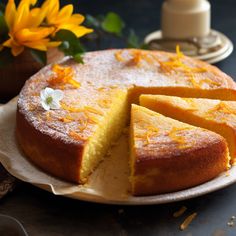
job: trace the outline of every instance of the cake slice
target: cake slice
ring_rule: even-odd
[[[32,162],[45,171],[53,175],[72,182],[79,183],[85,183],[90,174],[103,159],[112,143],[116,141],[120,136],[127,122],[128,114],[127,95],[127,91],[117,88],[105,88],[101,92],[84,87],[79,90],[83,97],[79,94],[77,90],[64,90],[64,97],[61,103],[61,108],[57,110],[44,111],[41,105],[35,105],[38,100],[37,96],[30,98],[35,101],[31,103],[32,107],[28,108],[35,117],[31,116],[29,121],[24,119],[24,114],[30,112],[23,109],[18,109],[17,114],[17,126],[16,130],[17,138],[23,150]],[[22,100],[20,96],[18,105],[24,103],[26,107],[27,102]]]
[[[205,182],[212,179],[229,168],[229,158],[227,144],[223,137],[211,131],[197,127],[192,126],[167,117],[143,107],[132,104],[131,113],[130,142],[131,157],[130,155],[131,175],[130,180],[131,182],[133,195],[147,195],[164,193],[176,191],[188,188]]]
[[[143,106],[167,116],[189,124],[201,127],[206,128],[220,134],[226,139],[228,143],[231,160],[231,164],[234,164],[236,161],[236,101],[225,101],[209,99],[185,98],[176,97],[172,96],[152,95],[141,95],[140,98],[140,104]]]

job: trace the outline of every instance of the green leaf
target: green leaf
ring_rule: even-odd
[[[146,49],[148,49],[148,45],[143,43],[144,42],[141,42],[139,38],[135,32],[135,31],[131,29],[128,36],[127,41],[127,47],[130,48]]]
[[[59,45],[59,50],[61,50],[66,55],[72,56],[77,62],[82,63],[83,63],[82,56],[82,55],[85,50],[84,48],[75,34],[70,31],[66,30],[61,30],[57,32],[55,37],[54,39],[62,42],[60,46]]]
[[[11,50],[9,48],[5,48],[1,51],[0,52],[0,68],[1,68],[7,65],[11,62],[13,61],[14,57],[11,53]]]
[[[43,65],[46,65],[47,59],[46,53],[45,51],[41,51],[33,49],[30,50],[30,51],[34,59],[38,62]]]
[[[83,57],[83,53],[78,53],[73,56],[73,57],[75,61],[79,63],[84,64],[83,59],[82,55]]]
[[[103,30],[106,32],[111,33],[113,33],[117,35],[117,36],[121,36],[122,35],[122,31],[125,25],[123,21],[119,15],[113,12],[109,12],[105,17],[101,25]]]
[[[139,38],[138,37],[134,30],[130,30],[128,37],[127,42],[128,45],[126,45],[130,48],[139,48],[140,46]]]

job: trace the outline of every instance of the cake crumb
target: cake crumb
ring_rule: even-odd
[[[187,209],[187,207],[186,206],[182,206],[179,210],[173,213],[173,217],[175,217],[176,218],[181,216]]]
[[[180,226],[180,228],[182,231],[186,229],[193,220],[197,215],[196,211],[195,213],[192,214],[188,216]]]

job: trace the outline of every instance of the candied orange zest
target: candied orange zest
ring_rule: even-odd
[[[86,115],[89,117],[89,122],[92,123],[96,124],[99,123],[99,119],[94,116],[91,116],[91,113]]]
[[[68,123],[72,121],[73,120],[68,119],[64,117],[60,117],[59,120],[60,121],[64,123]]]
[[[61,90],[63,88],[65,84],[71,84],[73,87],[78,88],[81,86],[80,83],[73,79],[74,73],[74,71],[72,67],[61,66],[57,64],[55,64],[52,66],[52,70],[55,74],[48,80],[48,83],[52,86],[60,86]]]
[[[184,213],[187,209],[187,207],[186,206],[182,206],[179,210],[173,213],[173,217],[177,218],[178,217],[179,217],[184,214]]]
[[[115,57],[117,61],[123,62],[127,61],[122,57],[123,50],[122,50],[115,52]]]
[[[198,67],[194,68],[191,68],[191,71],[197,73],[203,73],[207,72],[207,69],[203,67]]]
[[[150,144],[151,143],[151,139],[154,135],[158,134],[159,130],[157,127],[154,127],[150,126],[146,128],[148,129],[146,133],[146,138],[147,144]]]
[[[192,83],[193,87],[200,88],[200,84],[195,80],[195,74],[198,73],[203,73],[207,72],[207,69],[203,67],[191,67],[186,64],[181,60],[184,56],[184,55],[180,50],[180,48],[178,44],[176,47],[176,55],[174,56],[169,57],[169,60],[165,61],[160,61],[158,58],[157,60],[159,64],[162,71],[170,74],[172,71],[177,72],[181,72],[185,74],[191,83]]]
[[[235,110],[230,107],[225,103],[221,101],[215,106],[215,107],[208,111],[208,113],[221,112],[219,113],[225,114],[229,114],[236,115],[236,110]]]
[[[201,88],[200,84],[197,82],[192,74],[190,74],[189,77],[189,81],[192,83],[193,87],[197,88]]]
[[[129,66],[136,66],[140,67],[142,65],[140,64],[142,60],[145,61],[150,64],[152,64],[156,61],[154,59],[150,58],[146,52],[134,49],[133,49],[131,50],[130,51],[131,59],[126,59],[122,57],[122,54],[124,50],[121,50],[115,53],[115,59],[116,57],[117,61],[124,62]]]
[[[96,90],[101,91],[103,91],[107,88],[103,87],[100,87]]]
[[[186,143],[186,139],[181,135],[177,135],[179,134],[177,133],[182,131],[191,129],[190,127],[182,128],[180,128],[174,127],[169,133],[168,135],[171,139],[179,144],[179,148],[182,149],[189,147],[190,145]]]
[[[192,214],[188,216],[180,226],[181,231],[182,230],[185,230],[194,219],[197,215],[196,211],[195,213]]]
[[[69,136],[76,140],[81,141],[81,140],[85,140],[85,138],[84,138],[79,134],[73,131],[70,131],[69,134]]]
[[[180,58],[184,56],[185,55],[181,52],[180,47],[179,45],[176,45],[176,53],[178,58]]]
[[[148,54],[143,53],[142,56],[144,60],[150,64],[154,64],[155,60],[153,56],[149,57],[151,56]]]
[[[90,106],[84,106],[84,109],[89,112],[92,113],[96,114],[101,116],[105,114],[101,111]]]
[[[204,84],[204,83],[213,85],[217,86],[221,86],[221,83],[214,81],[208,78],[204,78],[206,79],[202,79],[199,83],[200,85]]]
[[[100,99],[102,100],[98,100],[99,107],[100,106],[104,108],[109,108],[111,103],[111,100],[105,99]]]
[[[64,116],[66,117],[60,117],[59,120],[65,123],[69,123],[73,121],[74,121],[76,120],[72,117],[68,115]]]
[[[66,110],[72,112],[83,112],[83,109],[81,108],[77,108],[69,106],[64,103],[61,102],[60,104],[63,110]]]
[[[51,112],[49,111],[46,112],[46,117],[47,121],[52,121]]]
[[[88,120],[86,119],[81,120],[83,119],[79,120],[82,121],[80,126],[78,127],[80,130],[81,131],[85,130],[87,128],[88,124]]]
[[[133,65],[140,66],[140,62],[141,62],[143,58],[141,52],[139,51],[133,50],[131,51],[132,57],[127,63],[127,65],[131,65],[131,66]]]

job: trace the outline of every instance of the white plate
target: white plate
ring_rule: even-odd
[[[160,204],[178,201],[188,199],[209,193],[225,187],[235,182],[236,182],[236,166],[232,167],[227,173],[223,173],[216,178],[208,182],[198,186],[181,191],[171,193],[152,196],[134,197],[129,194],[129,183],[128,178],[129,174],[128,159],[127,151],[128,147],[127,137],[123,136],[119,141],[117,145],[113,147],[110,157],[106,158],[99,166],[90,177],[88,184],[81,186],[62,181],[47,174],[40,170],[30,163],[20,151],[15,139],[15,123],[16,99],[1,107],[0,108],[0,161],[3,165],[12,175],[21,180],[32,184],[38,187],[58,195],[62,195],[70,198],[87,201],[108,204],[137,205]],[[123,153],[121,154],[121,149]]]

